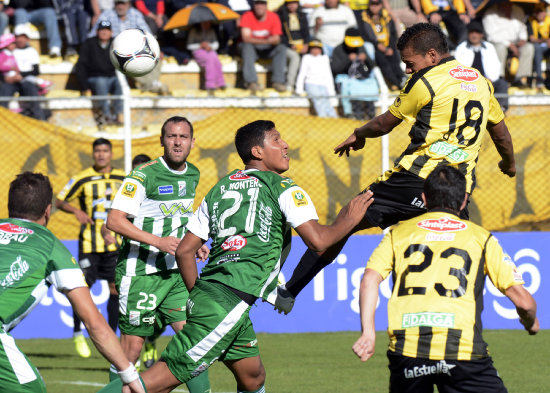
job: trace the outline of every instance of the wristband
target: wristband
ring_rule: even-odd
[[[130,364],[128,368],[122,371],[118,371],[118,374],[123,384],[128,384],[134,381],[139,378],[139,374],[136,369],[134,365],[130,361]]]

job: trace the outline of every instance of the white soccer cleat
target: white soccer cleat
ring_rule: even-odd
[[[286,288],[285,284],[282,284],[277,287],[277,293],[276,298],[274,304],[275,309],[280,313],[282,312],[286,315],[291,311],[295,303],[295,299]]]

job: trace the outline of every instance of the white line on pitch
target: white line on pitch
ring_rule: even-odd
[[[77,385],[84,386],[103,387],[107,385],[103,383],[102,383],[87,381],[53,381],[49,384],[53,383],[64,384]],[[174,392],[187,393],[189,393],[187,389],[182,388],[178,388],[172,391]],[[232,393],[230,392],[211,392],[214,393]]]

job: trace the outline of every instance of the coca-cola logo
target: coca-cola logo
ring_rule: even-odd
[[[479,77],[479,73],[474,69],[466,68],[460,65],[458,65],[458,66],[450,70],[449,71],[450,76],[454,78],[454,79],[461,80],[467,82],[472,82],[478,79]]]
[[[421,221],[417,223],[417,226],[424,229],[437,232],[451,232],[464,230],[467,228],[467,224],[461,221],[446,217],[436,219],[426,219]]]
[[[246,246],[247,242],[246,238],[240,235],[233,235],[235,236],[231,236],[225,240],[221,247],[224,251],[236,251],[241,249]]]
[[[0,224],[0,231],[6,232],[14,234],[32,234],[35,232],[31,229],[25,228],[14,224],[8,223],[2,223],[4,224]]]
[[[229,175],[229,179],[234,180],[246,180],[251,178],[250,176],[241,171],[238,171],[238,172],[230,176]]]

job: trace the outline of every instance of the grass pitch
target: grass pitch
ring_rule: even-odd
[[[261,355],[267,372],[266,391],[270,393],[387,393],[389,373],[385,354],[388,340],[385,332],[379,332],[377,338],[376,355],[366,363],[360,362],[351,351],[351,346],[358,336],[358,332],[340,332],[334,333],[286,334],[258,334]],[[484,333],[496,366],[510,393],[550,393],[550,368],[548,360],[550,353],[550,341],[547,336],[548,331],[541,331],[537,336],[528,336],[525,331],[493,330]],[[74,350],[72,340],[33,339],[29,340],[17,340],[18,345],[38,368],[45,380],[49,393],[89,393],[98,391],[108,380],[108,365],[94,347],[90,359],[81,359]],[[210,369],[210,378],[213,393],[237,391],[232,375],[223,364],[215,363]],[[160,337],[158,345],[160,350],[167,344],[169,337]],[[183,384],[176,392],[188,392]]]

